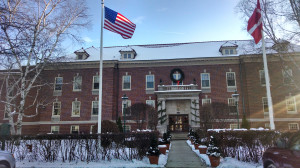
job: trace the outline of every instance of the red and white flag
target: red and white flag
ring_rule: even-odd
[[[248,24],[247,29],[248,33],[252,35],[254,39],[256,44],[262,39],[262,28],[263,30],[262,23],[262,18],[260,4],[259,0],[257,0],[257,5],[252,15],[248,21]]]

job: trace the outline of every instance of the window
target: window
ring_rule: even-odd
[[[80,114],[80,108],[81,102],[76,100],[77,101],[73,101],[72,104],[72,116],[78,116],[79,118]]]
[[[128,60],[129,59],[131,59],[131,54],[129,52],[127,55]]]
[[[146,75],[146,89],[152,89],[150,90],[154,89],[154,75]]]
[[[263,87],[266,83],[265,77],[265,73],[264,70],[259,70],[260,82],[260,83]]]
[[[152,106],[154,109],[155,107],[155,100],[146,100],[146,104]]]
[[[92,101],[92,115],[98,115],[99,103],[98,105],[99,101]]]
[[[268,102],[268,101],[267,97],[263,97],[262,100],[263,105],[263,109],[264,115],[269,115]]]
[[[238,129],[238,124],[230,124],[230,129]]]
[[[211,104],[211,99],[209,98],[206,98],[202,99],[202,106]]]
[[[99,76],[93,76],[93,90],[99,90]]]
[[[284,69],[283,71],[282,69],[283,79],[284,84],[291,84],[292,82],[293,73],[292,75],[292,69]]]
[[[210,88],[210,74],[208,73],[201,73],[201,87],[204,88]]]
[[[71,128],[70,133],[73,134],[78,134],[79,132],[79,125],[72,125]]]
[[[265,127],[266,129],[270,129],[270,123],[265,123]]]
[[[229,110],[229,114],[233,114],[232,115],[237,113],[237,109],[235,99],[233,98],[228,98],[228,104]]]
[[[82,83],[82,76],[75,76],[74,78],[73,87],[73,91],[81,91]]]
[[[131,126],[129,125],[125,125],[125,132],[130,132],[131,130]]]
[[[64,77],[56,77],[55,79],[55,83],[54,90],[57,91],[61,91],[62,90],[63,78]]]
[[[52,116],[60,116],[61,112],[61,102],[53,102],[53,107]]]
[[[236,87],[235,76],[235,72],[226,72],[227,87]]]
[[[181,81],[176,82],[172,81],[172,85],[183,85],[183,82]],[[178,82],[179,82],[179,83],[178,84]]]
[[[4,119],[8,119],[9,117],[8,118],[8,114],[5,110],[4,117]]]
[[[51,133],[56,134],[60,133],[59,132],[59,126],[51,126]]]
[[[296,104],[295,97],[289,96],[290,97],[286,97],[286,102],[287,112],[290,113],[297,113]]]
[[[131,76],[129,75],[125,75],[127,76],[123,76],[123,84],[122,87],[123,85],[123,90],[131,90]]]
[[[127,100],[127,104],[126,105],[123,101],[122,104],[122,114],[124,114],[124,108],[126,108],[125,115],[126,116],[130,116],[131,115],[131,111],[126,107],[130,107],[131,105],[131,100]]]
[[[289,126],[289,130],[299,130],[299,127],[298,123],[289,123],[288,126]]]

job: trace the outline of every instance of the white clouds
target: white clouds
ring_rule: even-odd
[[[136,18],[131,21],[135,24],[141,24],[145,18],[144,16],[140,16]]]
[[[83,37],[83,40],[88,43],[92,43],[94,41],[92,39],[86,36],[87,37]]]

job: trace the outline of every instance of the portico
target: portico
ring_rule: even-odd
[[[199,86],[193,84],[189,85],[158,85],[158,91],[154,91],[157,96],[158,104],[158,115],[159,117],[157,129],[162,133],[167,131],[168,129],[172,132],[187,132],[190,127],[195,128],[200,126],[199,109],[199,95],[202,91],[197,89]]]

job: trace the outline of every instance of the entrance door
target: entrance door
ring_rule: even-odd
[[[169,130],[173,132],[188,132],[188,115],[169,115]]]

